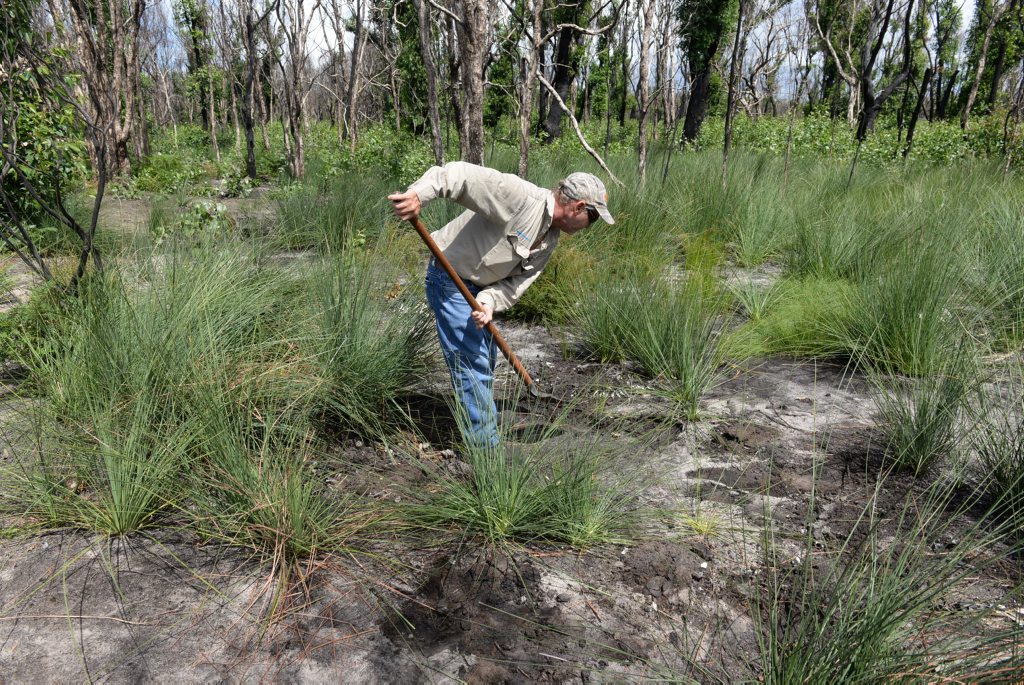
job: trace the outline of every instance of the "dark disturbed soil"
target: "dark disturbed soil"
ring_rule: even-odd
[[[759,540],[767,522],[776,533],[780,557],[800,558],[808,525],[822,551],[849,537],[873,495],[884,460],[869,385],[859,376],[834,365],[771,358],[734,371],[705,399],[701,421],[685,422],[629,367],[599,365],[586,359],[568,336],[529,326],[505,324],[508,340],[556,401],[538,406],[522,395],[507,366],[499,367],[503,417],[517,442],[540,449],[594,433],[622,453],[615,468],[645,484],[636,503],[649,513],[635,542],[578,553],[538,545],[501,552],[464,539],[441,545],[402,537],[368,542],[365,553],[294,569],[283,591],[267,561],[170,531],[112,541],[72,532],[25,537],[10,531],[0,545],[0,683],[98,680],[117,683],[155,680],[413,683],[627,682],[642,679],[729,681],[758,679],[757,640],[751,606],[765,570]],[[428,487],[430,468],[458,471],[444,377],[439,371],[424,381],[425,393],[409,402],[422,434],[401,448],[387,448],[344,435],[318,465],[328,485],[377,499],[402,501],[413,489]],[[1009,562],[966,579],[949,597],[949,606],[994,606],[1019,580],[1021,566]],[[923,483],[908,477],[891,477],[874,502],[879,515],[894,514]],[[1002,604],[992,621],[1024,624],[1024,609]],[[972,524],[969,514],[935,545],[956,545],[957,530]],[[543,429],[561,416],[562,434],[547,435]]]

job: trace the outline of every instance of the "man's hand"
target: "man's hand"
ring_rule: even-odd
[[[493,307],[485,304],[481,304],[482,311],[473,311],[471,317],[478,328],[482,328],[492,321],[493,315]]]
[[[422,206],[419,198],[415,191],[410,190],[400,193],[393,193],[387,197],[392,202],[394,211],[397,217],[404,221],[410,220],[418,217]]]

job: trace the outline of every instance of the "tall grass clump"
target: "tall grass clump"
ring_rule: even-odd
[[[731,157],[725,187],[720,182],[720,173],[714,169],[714,159],[704,175],[689,180],[685,184],[696,205],[692,213],[690,231],[711,231],[727,245],[730,253],[738,265],[746,267],[756,266],[779,256],[790,241],[796,216],[809,201],[803,185],[784,186],[781,162],[769,156],[742,154]]]
[[[232,388],[240,386],[245,378],[264,378],[263,370],[277,354],[274,341],[285,313],[282,282],[254,269],[252,261],[236,246],[149,259],[141,270],[114,270],[84,282],[78,299],[70,302],[45,346],[33,349],[29,360],[40,397],[34,405],[33,423],[39,427],[38,460],[24,462],[17,468],[19,487],[14,499],[25,503],[26,512],[49,512],[43,517],[50,526],[72,525],[119,535],[152,524],[162,510],[187,498],[178,477],[193,464],[193,444],[200,436],[205,405],[196,398],[211,378],[228,378]],[[291,386],[287,383],[272,387],[258,381],[253,384],[271,395]]]
[[[285,565],[312,558],[323,552],[345,552],[376,518],[358,509],[354,500],[343,492],[329,490],[314,469],[317,446],[309,433],[288,422],[288,416],[267,415],[231,401],[211,388],[209,409],[204,414],[200,440],[196,446],[196,468],[189,471],[189,490],[194,493],[188,514],[193,526],[204,535],[228,544],[251,548]]]
[[[577,324],[587,348],[602,361],[630,360],[638,363],[644,372],[660,382],[664,391],[689,418],[697,418],[700,398],[719,381],[722,352],[720,344],[727,315],[727,299],[708,271],[698,268],[683,273],[679,283],[671,283],[659,278],[644,278],[628,272],[620,278],[608,278],[594,286],[590,296],[579,308]]]
[[[971,293],[984,310],[984,318],[991,332],[991,341],[997,349],[1012,349],[1018,346],[1024,338],[1024,218],[1021,214],[1021,205],[1011,197],[995,198],[982,215],[978,244],[978,268],[974,271],[975,277]]]
[[[315,270],[309,280],[312,310],[303,342],[307,350],[305,356],[312,365],[310,382],[317,384],[315,393],[322,406],[346,428],[373,434],[386,430],[389,421],[400,420],[396,399],[412,387],[428,366],[426,350],[431,320],[419,286],[403,282],[403,277],[389,266],[387,249],[373,252],[348,251],[329,256],[322,268]]]
[[[865,277],[853,302],[845,333],[850,347],[870,365],[885,372],[916,376],[934,375],[942,372],[946,358],[957,355],[965,338],[964,331],[969,322],[963,319],[966,313],[962,306],[962,292],[964,284],[963,264],[939,246],[930,247],[920,239],[905,245],[879,264]]]
[[[947,484],[933,484],[925,494],[909,493],[890,518],[877,513],[887,509],[881,500],[888,484],[881,480],[848,535],[822,552],[807,523],[807,535],[794,562],[789,552],[783,553],[767,521],[764,536],[766,579],[756,594],[752,616],[758,636],[760,663],[755,666],[758,679],[770,684],[802,682],[859,683],[939,681],[1001,682],[1013,673],[1018,628],[990,622],[992,609],[980,609],[956,612],[943,609],[946,596],[968,584],[976,574],[1009,558],[1014,552],[1003,543],[1003,536],[981,524],[960,521],[970,505],[955,505],[955,494]],[[1010,601],[1018,590],[1010,590],[1000,601]]]
[[[389,205],[385,197],[395,189],[387,180],[372,173],[349,171],[334,175],[330,175],[287,187],[278,192],[276,201],[279,221],[271,240],[286,249],[319,248],[333,251],[374,241],[391,217]]]
[[[545,447],[545,441],[560,430],[565,416],[555,421],[538,443],[528,446],[511,446],[507,442],[493,448],[467,444],[462,452],[468,474],[454,474],[427,466],[435,482],[431,487],[410,493],[412,504],[402,507],[399,513],[416,527],[432,530],[453,530],[498,546],[514,543],[546,542],[567,544],[581,550],[607,543],[620,543],[629,539],[639,522],[635,498],[641,486],[617,476],[611,467],[615,455],[596,439],[581,438],[568,445]]]
[[[976,470],[980,481],[995,501],[994,511],[1007,522],[1016,535],[1024,537],[1024,369],[1018,368],[1013,370],[1010,382],[1004,390],[991,394],[979,393],[978,420],[971,434],[971,447],[976,457]]]
[[[837,167],[819,167],[816,174],[812,169],[799,183],[813,186],[803,190],[817,200],[805,204],[795,215],[790,241],[783,250],[783,261],[788,273],[805,278],[812,277],[829,279],[854,278],[877,257],[878,244],[888,239],[892,220],[890,198],[893,192],[885,187],[884,176],[871,185],[847,190],[845,177]]]
[[[872,374],[876,390],[875,402],[888,443],[888,455],[897,469],[920,475],[954,451],[959,442],[958,425],[969,394],[976,386],[976,373],[970,351],[965,346],[955,351],[931,374],[916,378],[884,375],[876,372]]]
[[[843,335],[856,288],[846,280],[808,277],[803,279],[783,278],[766,291],[757,290],[751,293],[746,287],[736,294],[749,319],[739,326],[727,332],[724,347],[728,358],[740,359],[776,355],[830,359],[848,358],[851,352]]]

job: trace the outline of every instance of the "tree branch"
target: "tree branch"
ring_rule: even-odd
[[[578,122],[572,111],[566,105],[555,89],[546,79],[542,74],[538,73],[537,77],[539,81],[549,92],[569,118],[580,142],[585,149],[595,160],[606,173],[611,180],[621,187],[625,188],[625,184],[615,176],[598,153],[592,148],[586,140],[581,130]]]

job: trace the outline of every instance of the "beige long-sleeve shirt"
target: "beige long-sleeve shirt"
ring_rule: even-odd
[[[442,167],[432,167],[417,181],[410,186],[424,206],[437,197],[445,197],[465,207],[467,211],[431,235],[461,277],[483,288],[475,298],[483,305],[489,305],[497,312],[510,308],[541,273],[558,242],[559,230],[551,227],[555,203],[554,193],[513,175],[463,162],[451,162]]]

